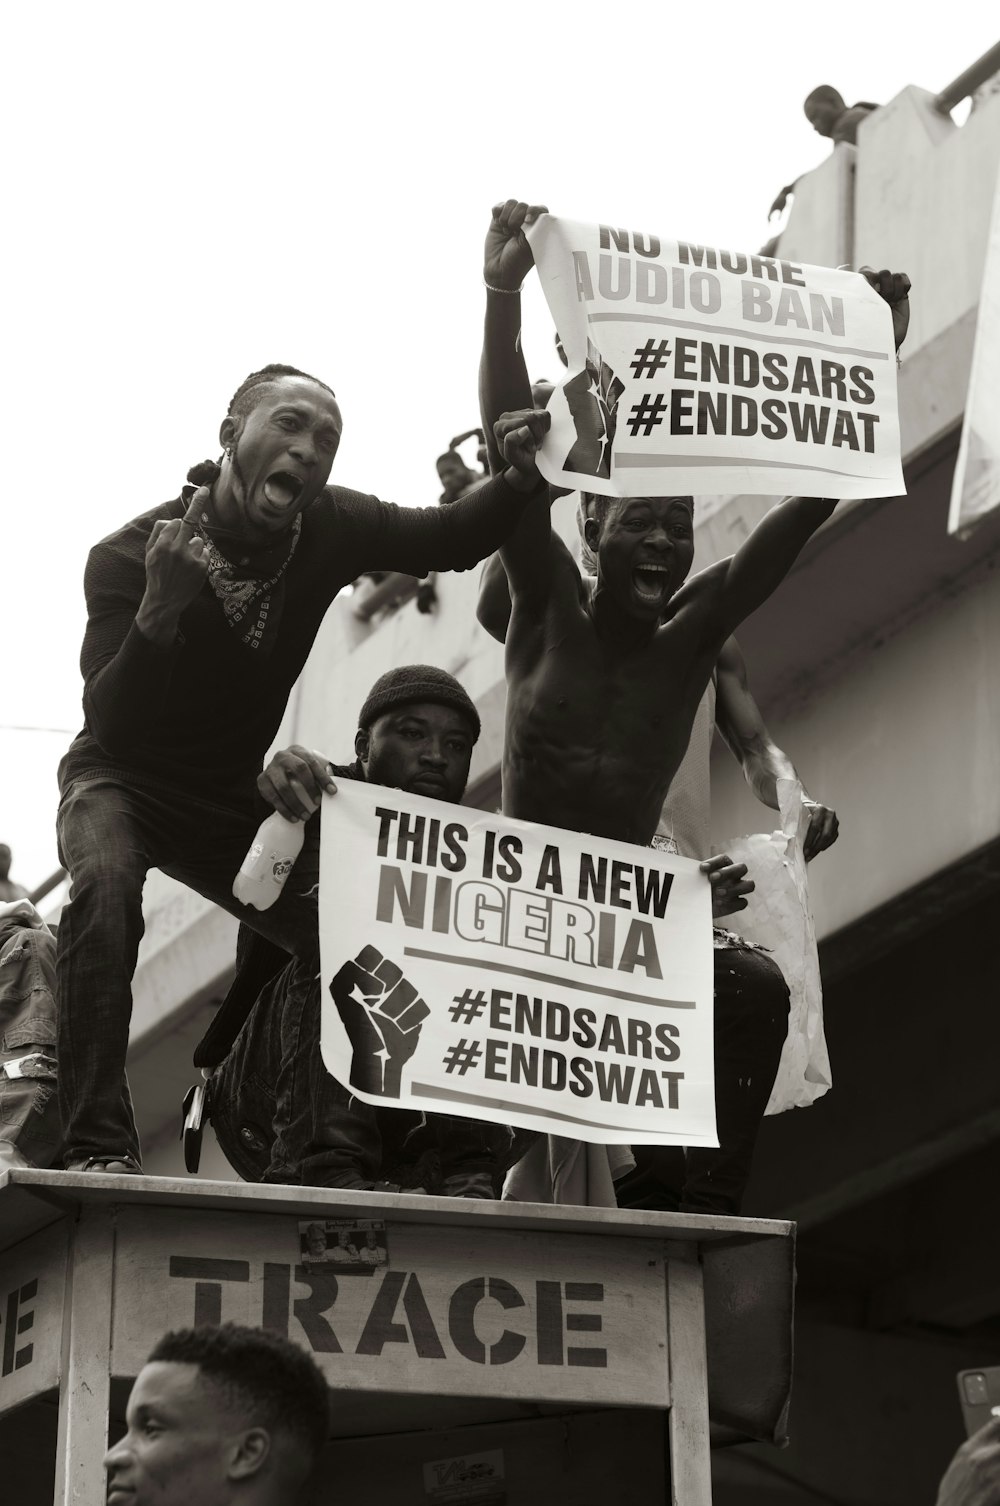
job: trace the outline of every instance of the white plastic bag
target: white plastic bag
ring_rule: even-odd
[[[735,862],[745,862],[756,887],[745,910],[725,919],[722,924],[769,949],[785,977],[790,993],[789,1030],[766,1111],[767,1116],[811,1104],[831,1088],[831,1071],[823,1026],[822,993],[814,926],[809,904],[807,875],[802,846],[810,819],[802,800],[802,786],[794,779],[777,780],[781,827],[772,833],[738,837],[721,844],[717,850],[728,853]]]

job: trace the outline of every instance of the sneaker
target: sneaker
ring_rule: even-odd
[[[319,1185],[333,1190],[357,1192],[368,1192],[379,1189],[379,1184],[364,1178],[358,1173],[347,1172],[335,1173],[329,1180],[312,1185]]]
[[[416,1161],[401,1178],[401,1191],[416,1195],[428,1195],[441,1187],[441,1176],[440,1155],[436,1149],[431,1148],[422,1152]]]
[[[71,1172],[95,1172],[116,1175],[143,1175],[141,1165],[129,1154],[123,1156],[105,1155],[95,1155],[69,1162],[64,1169]]]
[[[480,1200],[496,1200],[492,1174],[486,1170],[478,1172],[460,1172],[444,1177],[441,1184],[441,1192],[443,1196],[470,1198]]]

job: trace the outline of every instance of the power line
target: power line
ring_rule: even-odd
[[[59,727],[47,727],[12,724],[0,724],[0,732],[53,733],[51,734],[69,735],[79,729]]]

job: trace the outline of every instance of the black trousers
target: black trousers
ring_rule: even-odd
[[[776,1075],[787,1032],[789,993],[782,973],[768,954],[743,945],[715,948],[715,1015],[714,1034],[717,1120],[719,1148],[656,1146],[632,1146],[637,1168],[616,1184],[619,1207],[668,1211],[739,1214],[750,1171],[758,1132]]]

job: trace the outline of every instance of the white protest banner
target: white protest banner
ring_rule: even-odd
[[[609,496],[790,493],[839,498],[890,496],[903,493],[891,314],[886,304],[860,274],[774,260],[544,215],[527,231],[542,285],[568,359],[569,372],[547,404],[553,423],[538,456],[541,473],[553,484]]]
[[[954,474],[947,531],[966,538],[980,522],[1000,505],[1000,405],[997,400],[1000,389],[1000,176],[998,172],[980,299],[965,415]]]
[[[328,1071],[361,1100],[496,1121],[595,1142],[715,1145],[712,922],[709,882],[691,859],[507,818],[361,782],[344,781],[323,803],[319,911],[322,989],[322,1055]]]

